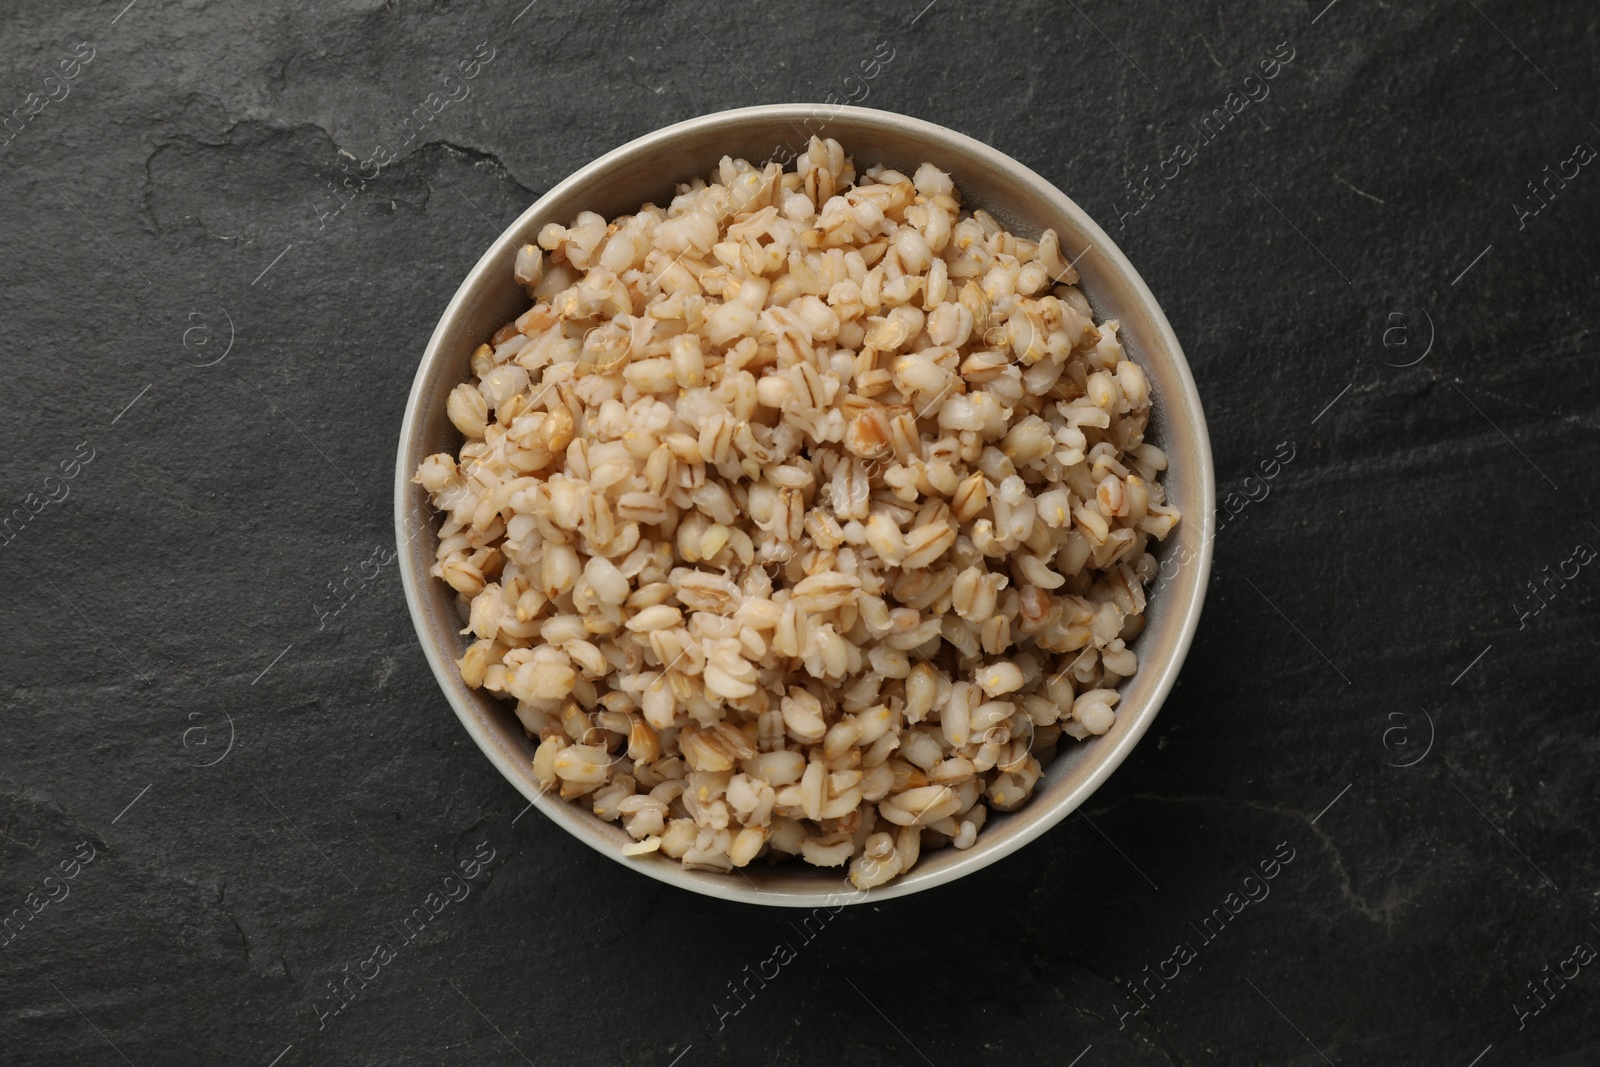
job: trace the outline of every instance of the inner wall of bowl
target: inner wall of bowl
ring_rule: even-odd
[[[1162,481],[1185,518],[1161,552],[1185,562],[1151,599],[1146,629],[1134,646],[1141,653],[1141,669],[1125,686],[1116,727],[1100,739],[1064,747],[1026,806],[1011,815],[992,814],[973,849],[927,852],[909,874],[872,892],[874,900],[902,895],[982,866],[1037,836],[1080,804],[1143,734],[1176,674],[1208,566],[1211,490],[1209,449],[1201,413],[1187,402],[1192,388],[1181,353],[1154,301],[1100,228],[1059,191],[1033,174],[995,160],[979,145],[922,123],[872,111],[782,108],[723,113],[666,130],[610,154],[556,187],[500,238],[470,274],[430,346],[436,356],[418,378],[411,436],[401,459],[412,469],[429,453],[456,451],[462,441],[445,414],[445,400],[453,385],[468,378],[471,351],[530,304],[511,274],[516,251],[550,221],[566,224],[580,211],[593,210],[609,218],[635,212],[646,202],[666,205],[677,183],[709,175],[723,156],[789,161],[813,130],[840,140],[860,171],[879,162],[908,173],[928,161],[953,175],[966,209],[983,208],[1010,230],[1033,239],[1047,226],[1057,229],[1065,256],[1076,259],[1082,286],[1099,319],[1118,318],[1125,347],[1147,372],[1157,408],[1149,437],[1168,452],[1172,462]],[[621,828],[553,797],[541,797],[530,763],[533,750],[509,704],[463,685],[451,664],[434,663],[440,680],[497,766],[550,817],[613,856],[629,839]],[[654,876],[718,896],[811,907],[826,894],[850,890],[842,872],[787,864],[746,868],[742,875],[684,871],[675,860],[654,856],[627,861]],[[451,589],[426,575],[437,543],[424,492],[410,487],[403,545],[431,639],[453,659],[467,647]]]

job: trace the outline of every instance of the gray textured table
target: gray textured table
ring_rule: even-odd
[[[875,5],[652,3],[339,4],[25,3],[0,11],[3,330],[0,735],[0,1060],[7,1064],[679,1064],[1573,1065],[1600,1062],[1600,880],[1594,678],[1600,621],[1598,546],[1600,187],[1593,5],[1327,0],[1207,5],[890,0]],[[711,110],[832,95],[950,125],[1024,160],[1094,213],[1145,275],[1185,344],[1208,408],[1225,511],[1206,617],[1179,686],[1150,736],[1086,809],[1016,856],[951,888],[842,913],[801,932],[793,915],[705,900],[629,874],[532,814],[466,738],[424,666],[391,564],[390,473],[400,413],[420,349],[451,292],[489,240],[543,190],[598,154],[656,127]],[[795,957],[752,995],[731,993],[784,942]]]

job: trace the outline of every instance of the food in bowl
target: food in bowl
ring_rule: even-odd
[[[658,851],[696,869],[731,871],[766,857],[848,869],[853,884],[871,889],[911,869],[924,849],[971,847],[990,813],[1024,805],[1058,746],[1107,732],[1116,722],[1119,683],[1134,673],[1156,542],[1180,521],[1157,480],[1167,457],[1144,437],[1152,405],[1147,377],[1118,342],[1116,321],[1097,322],[1053,230],[1026,241],[980,210],[964,215],[951,177],[926,163],[909,175],[877,165],[859,174],[839,143],[814,138],[792,169],[725,158],[710,179],[679,186],[671,202],[610,221],[585,211],[568,227],[550,224],[516,257],[515,274],[533,304],[472,353],[471,378],[451,391],[446,412],[465,440],[457,453],[428,456],[415,475],[443,516],[433,574],[455,589],[472,643],[458,661],[463,681],[508,699],[536,747],[532,770],[543,786],[626,828],[629,855]]]

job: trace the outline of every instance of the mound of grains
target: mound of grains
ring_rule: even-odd
[[[925,163],[911,176],[876,166],[859,175],[837,141],[813,139],[793,170],[724,158],[710,181],[681,186],[669,205],[610,220],[584,212],[568,227],[551,224],[516,258],[515,273],[534,303],[471,356],[472,379],[449,394],[448,415],[465,439],[458,456],[431,455],[415,476],[444,515],[433,573],[457,591],[471,644],[458,664],[465,682],[516,702],[516,715],[537,745],[532,768],[542,784],[627,829],[630,855],[659,850],[693,868],[729,871],[767,856],[848,869],[856,886],[870,889],[910,869],[925,849],[972,846],[989,813],[1022,806],[1060,745],[1108,731],[1116,720],[1117,684],[1132,674],[1154,560],[1146,548],[1179,521],[1156,480],[1167,459],[1143,437],[1151,407],[1147,376],[1123,354],[1114,320],[1097,325],[1053,231],[1025,241],[979,210],[964,216],[950,176]]]

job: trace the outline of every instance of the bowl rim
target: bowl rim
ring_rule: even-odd
[[[425,383],[443,355],[443,343],[452,323],[532,221],[552,202],[597,179],[618,163],[666,146],[687,134],[705,132],[759,118],[789,124],[822,116],[824,125],[839,117],[889,128],[983,160],[1017,186],[1027,186],[1052,203],[1087,236],[1135,296],[1182,386],[1182,397],[1167,396],[1164,406],[1184,417],[1171,423],[1198,441],[1194,472],[1200,515],[1186,508],[1184,518],[1202,526],[1199,551],[1181,565],[1191,575],[1186,583],[1167,586],[1165,596],[1182,602],[1177,640],[1164,661],[1140,665],[1140,673],[1156,672],[1155,684],[1126,731],[1094,740],[1111,746],[1098,753],[1087,776],[1016,831],[986,844],[982,838],[952,863],[935,872],[912,872],[873,889],[860,892],[842,878],[811,889],[764,888],[722,873],[691,870],[676,863],[640,863],[580,830],[578,819],[595,820],[592,813],[530,785],[524,767],[496,739],[474,709],[462,705],[452,685],[458,676],[454,661],[430,636],[422,587],[432,576],[415,574],[403,559],[400,569],[407,607],[424,653],[444,696],[478,748],[514,788],[556,825],[618,863],[661,882],[719,899],[753,904],[810,908],[892,899],[946,884],[1007,857],[1052,829],[1085,802],[1124,761],[1149,728],[1173,689],[1196,633],[1210,576],[1215,530],[1215,466],[1201,398],[1185,354],[1161,306],[1138,271],[1096,221],[1063,191],[1012,156],[962,133],[919,118],[875,109],[833,104],[791,103],[748,106],[701,115],[654,130],[608,151],[549,188],[502,230],[467,274],[440,315],[412,380],[397,445],[394,509],[398,553],[403,557],[412,538],[432,529],[431,520],[414,529],[409,448],[418,433]],[[1039,802],[1036,795],[1018,811],[1027,811]]]

